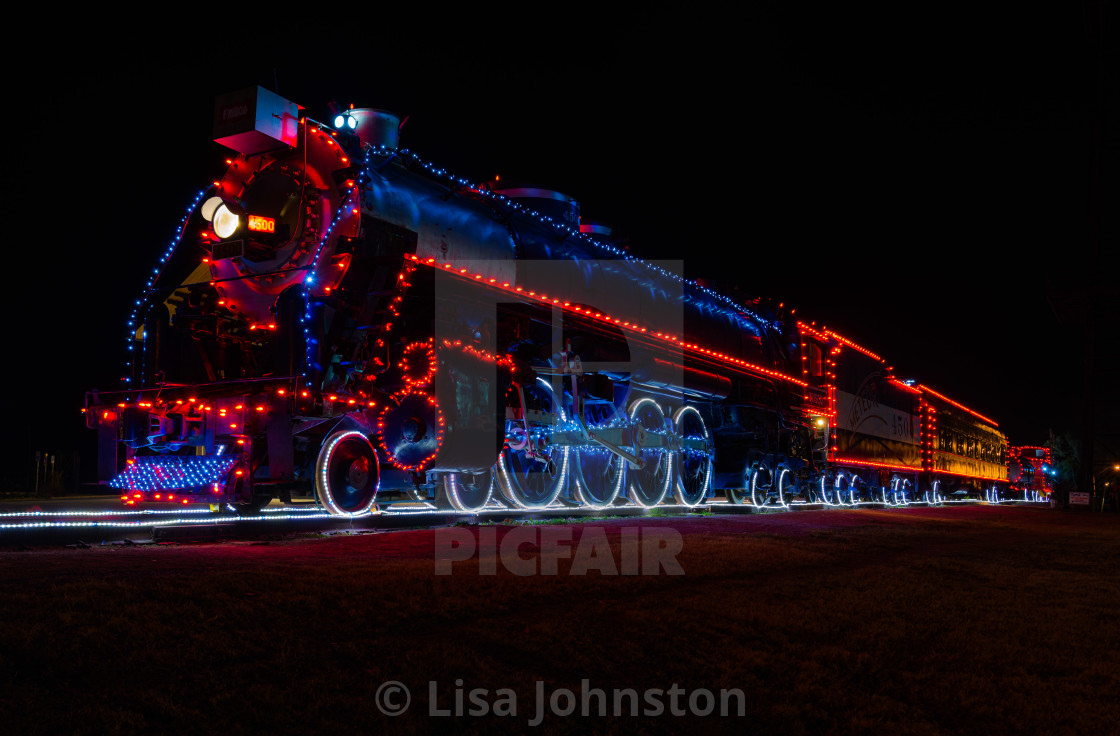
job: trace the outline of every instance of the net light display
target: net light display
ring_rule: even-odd
[[[109,482],[110,487],[131,491],[149,492],[196,489],[220,485],[239,460],[235,457],[211,456],[137,456],[130,459],[123,472]]]

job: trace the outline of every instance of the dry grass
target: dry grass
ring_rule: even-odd
[[[470,718],[460,727],[520,733],[535,712],[534,682],[579,691],[582,677],[598,688],[742,688],[749,697],[745,719],[620,718],[592,721],[552,717],[541,728],[548,732],[679,732],[686,728],[785,733],[1026,733],[1071,734],[1116,733],[1120,717],[1120,636],[1118,630],[1120,538],[1115,518],[1023,509],[972,509],[801,513],[789,521],[750,517],[699,520],[647,519],[640,524],[683,529],[682,576],[548,576],[478,575],[478,560],[456,563],[453,576],[434,576],[433,531],[420,531],[252,544],[0,552],[4,626],[0,630],[0,719],[6,733],[288,733],[442,729],[454,724],[427,716],[427,682],[438,680],[443,708],[458,677],[466,687],[511,688],[518,693],[518,718]],[[407,715],[389,720],[373,704],[376,686],[393,678],[412,689],[412,707]],[[618,529],[638,521],[599,521],[618,548]]]

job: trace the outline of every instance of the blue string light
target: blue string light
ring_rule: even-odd
[[[304,311],[300,321],[305,344],[304,361],[301,372],[301,379],[306,387],[311,387],[311,383],[307,380],[308,374],[312,367],[318,369],[322,367],[312,359],[311,348],[318,345],[318,341],[310,334],[309,324],[312,318],[311,296],[310,289],[315,282],[315,272],[324,249],[335,227],[346,214],[348,209],[354,206],[350,200],[357,190],[357,186],[353,186],[347,190],[338,209],[332,217],[332,221],[320,239],[311,263],[307,268],[307,273],[302,283],[302,293],[304,301]],[[367,149],[362,165],[363,173],[368,169],[370,149]]]
[[[585,234],[565,223],[554,219],[522,204],[516,200],[473,183],[462,177],[454,175],[423,160],[409,149],[394,149],[384,145],[368,148],[367,161],[370,152],[391,157],[397,155],[406,157],[429,173],[463,187],[467,187],[507,208],[535,219],[612,255],[641,266],[660,276],[678,281],[707,295],[727,307],[729,316],[737,318],[747,317],[759,324],[769,324],[780,330],[784,328],[781,322],[768,320],[730,298],[678,273],[673,272],[632,255],[623,250],[602,242]]]
[[[128,335],[127,352],[133,353],[137,321],[141,319],[140,310],[154,290],[153,285],[161,274],[164,267],[177,248],[185,232],[187,222],[202,198],[214,188],[213,184],[197,193],[180,222],[179,228],[146,283],[142,298],[135,300],[133,309],[129,316],[127,325]],[[122,383],[131,384],[132,363],[134,359],[130,357],[126,364],[125,374],[122,378]],[[140,377],[142,381],[144,363],[142,363]],[[142,348],[142,361],[146,357]],[[145,334],[145,344],[147,335]]]

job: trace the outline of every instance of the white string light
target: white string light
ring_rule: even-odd
[[[256,515],[230,515],[214,516],[204,520],[208,524],[235,522],[262,522],[319,520],[350,521],[361,518],[386,517],[443,516],[454,514],[492,515],[497,514],[524,516],[542,511],[573,511],[570,507],[556,502],[544,507],[520,509],[492,506],[470,512],[460,512],[435,508],[429,503],[425,503],[425,508],[387,509],[376,513],[354,514],[347,516],[334,515],[317,509],[296,509],[288,508],[266,509]],[[0,529],[10,530],[56,528],[146,528],[177,526],[199,526],[200,518],[123,521],[66,521],[62,520],[18,523],[0,523]],[[179,510],[156,510],[81,512],[21,512],[0,514],[0,518],[27,516],[35,517],[118,516],[133,514],[151,514],[155,515],[210,514],[209,509],[183,509]],[[944,504],[961,505],[965,504],[978,505],[1030,504],[1039,502],[1017,499],[1000,500],[997,504],[991,504],[979,499],[944,500],[941,504],[910,503],[911,507],[925,506],[931,508]],[[904,508],[903,506],[877,501],[859,501],[848,507]],[[740,505],[719,501],[708,501],[692,508],[738,507]],[[793,501],[788,508],[767,507],[767,511],[788,513],[793,506],[819,505],[804,501]],[[642,508],[630,505],[630,509]]]

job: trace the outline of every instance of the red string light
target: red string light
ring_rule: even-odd
[[[405,383],[413,387],[418,387],[426,385],[431,382],[437,372],[438,364],[431,338],[429,340],[411,343],[404,348],[399,365]]]
[[[825,332],[835,338],[840,342],[880,362],[885,362],[882,357],[871,351],[832,331],[825,329]]]
[[[648,333],[648,328],[633,322],[628,322],[632,331],[644,333],[649,337],[655,337],[682,349],[698,353],[722,361],[725,366],[742,372],[753,372],[777,378],[805,387],[808,383],[780,372],[739,359],[732,356],[707,349],[697,344],[683,342],[679,337],[661,333]],[[479,280],[494,288],[515,293],[520,297],[554,306],[560,306],[561,300],[555,297],[550,298],[545,295],[538,295],[534,292],[526,292],[521,286],[511,286],[509,282],[505,282],[500,286],[492,279],[486,279],[479,274],[470,274],[466,268],[456,269],[452,263],[436,264],[433,258],[421,259],[413,254],[406,257],[415,262],[435,268],[441,268],[451,274],[475,280],[475,276],[480,276]],[[575,311],[586,317],[615,325],[623,324],[622,319],[590,310],[585,310],[575,307]]]
[[[933,395],[979,418],[995,427],[999,426],[995,421],[967,407],[962,404],[931,389],[923,384],[919,384],[919,388],[923,391]]]
[[[413,389],[402,392],[402,400],[410,395],[422,396],[433,409],[436,417],[436,439],[435,448],[428,456],[413,464],[403,464],[398,461],[385,443],[384,434],[386,414],[397,406],[391,404],[386,406],[379,415],[377,421],[379,446],[394,467],[406,471],[418,471],[434,459],[441,448],[445,430],[445,418],[435,398],[420,390]]]
[[[920,471],[922,468],[914,466],[909,466],[875,462],[836,457],[833,462],[847,465],[868,466],[907,471]]]

